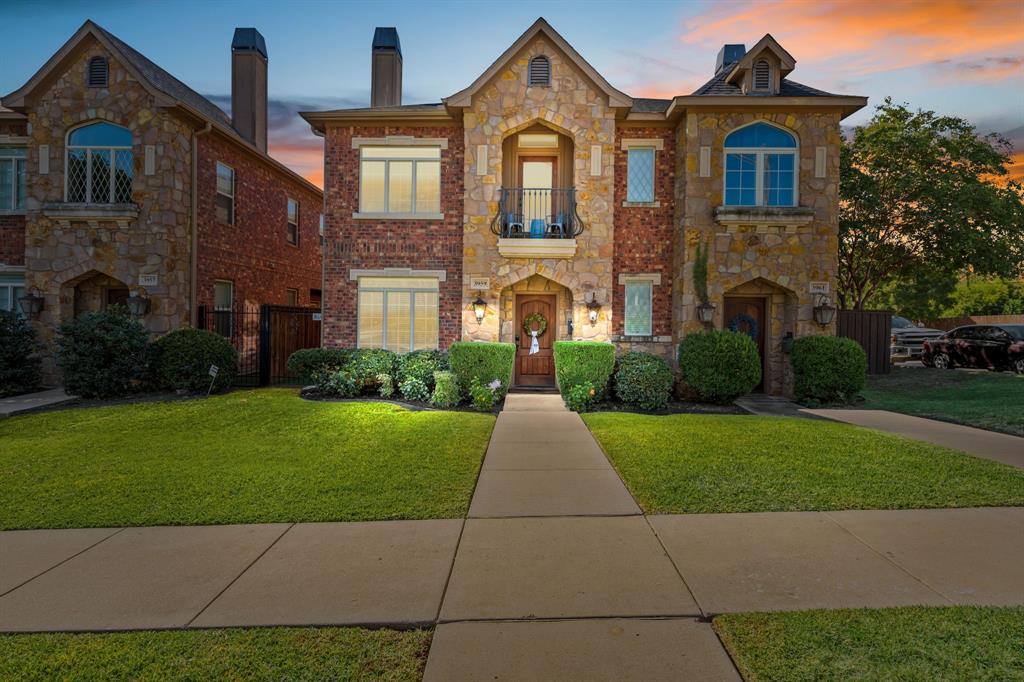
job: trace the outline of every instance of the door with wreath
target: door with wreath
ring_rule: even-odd
[[[553,346],[556,330],[556,295],[529,294],[516,296],[516,342],[517,346],[514,383],[521,386],[555,386],[555,372],[553,354]]]
[[[758,391],[763,390],[765,371],[765,341],[767,321],[766,316],[766,303],[764,298],[752,297],[734,297],[726,296],[725,301],[724,320],[724,328],[748,335],[755,343],[761,360],[762,368],[762,380],[753,390]]]

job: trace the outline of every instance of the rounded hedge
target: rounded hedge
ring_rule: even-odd
[[[339,370],[347,364],[352,355],[352,351],[348,349],[334,348],[311,348],[296,351],[289,357],[286,364],[287,370],[295,375],[302,381],[312,381],[315,375],[322,370]]]
[[[351,356],[343,369],[350,374],[356,383],[363,389],[376,391],[380,385],[379,375],[386,375],[395,376],[397,356],[394,352],[384,349],[365,349],[350,350]]]
[[[863,348],[855,341],[849,338],[821,335],[800,337],[794,342],[791,357],[794,374],[794,391],[796,399],[801,402],[820,403],[843,403],[852,402],[866,385],[867,357]]]
[[[688,388],[702,400],[715,403],[728,404],[737,398],[750,392],[761,380],[761,360],[755,343],[748,335],[728,330],[713,330],[702,332],[693,332],[684,337],[679,345],[678,358],[681,375]]]
[[[449,363],[446,352],[435,350],[419,350],[400,355],[397,360],[397,379],[399,384],[403,384],[409,379],[416,379],[423,383],[431,392],[435,384],[434,376],[435,372],[448,370]]]
[[[238,353],[226,338],[214,332],[189,328],[181,328],[164,335],[153,343],[152,375],[155,382],[161,389],[195,392],[205,392],[211,388],[215,392],[225,390],[232,385],[237,373]],[[210,378],[209,371],[211,366],[219,368],[216,378]]]
[[[496,393],[495,401],[504,397],[512,380],[516,349],[515,345],[508,343],[478,342],[456,342],[450,345],[448,356],[451,370],[456,376],[461,393],[475,400],[475,395],[472,389],[474,379],[484,388],[494,380],[498,380],[501,384]]]
[[[103,311],[86,313],[61,325],[58,330],[56,359],[62,373],[66,392],[85,398],[105,398],[126,395],[141,388],[149,366],[149,335],[146,329],[121,306],[114,305]]]
[[[36,347],[35,332],[28,322],[13,312],[0,310],[0,397],[27,392],[37,388],[41,382],[41,359],[35,353]]]
[[[553,350],[557,384],[564,398],[576,386],[589,383],[595,389],[598,401],[606,395],[609,381],[615,366],[615,347],[612,343],[585,341],[555,341]]]
[[[618,358],[614,380],[614,393],[621,401],[633,407],[646,411],[657,411],[665,408],[670,400],[674,379],[672,371],[667,362],[655,355],[643,352],[627,352]]]

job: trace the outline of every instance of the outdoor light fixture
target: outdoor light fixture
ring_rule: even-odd
[[[813,309],[813,313],[816,323],[822,326],[828,326],[834,319],[836,312],[836,307],[832,305],[828,296],[822,294],[817,297],[816,304]]]
[[[786,354],[791,354],[795,340],[792,331],[786,333],[781,342],[781,346],[782,352]]]
[[[126,301],[127,308],[132,316],[138,318],[147,314],[150,306],[150,298],[133,291]]]
[[[591,324],[596,324],[601,306],[596,300],[596,295],[591,297],[591,300],[586,305],[588,312],[588,317]]]
[[[29,318],[34,318],[38,316],[43,309],[44,299],[39,293],[37,289],[33,289],[18,298],[18,303],[21,310],[24,315]]]
[[[478,296],[472,304],[473,309],[478,323],[482,323],[484,317],[486,313],[486,302]]]
[[[716,306],[706,301],[705,301],[697,305],[696,309],[698,320],[703,323],[709,323],[713,321],[714,314]]]

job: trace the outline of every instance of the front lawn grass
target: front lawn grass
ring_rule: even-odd
[[[460,517],[466,512],[494,421],[494,416],[463,412],[413,411],[391,404],[371,402],[317,402],[300,399],[294,390],[238,391],[207,399],[134,404],[57,411],[0,420],[0,529],[445,518]]]
[[[857,406],[866,409],[883,409],[923,417],[958,423],[1020,436],[1024,436],[1024,375],[1018,375],[944,370],[925,368],[896,368],[890,374],[869,376],[867,388],[863,392],[865,402]]]
[[[711,513],[814,510],[926,508],[1024,505],[1024,471],[922,442],[839,423],[797,418],[718,415],[678,415],[660,416],[614,413],[591,413],[583,417],[646,513]]]
[[[154,680],[344,680],[419,681],[422,674],[432,633],[421,630],[400,631],[347,628],[272,628],[264,629],[228,629],[126,632],[122,633],[0,635],[0,680]]]
[[[911,607],[882,609],[826,610],[780,613],[730,614],[716,617],[713,625],[746,681],[821,682],[831,680],[847,682],[889,680],[932,682],[1005,682],[1024,679],[1024,607],[1000,608],[959,606],[955,607]]]

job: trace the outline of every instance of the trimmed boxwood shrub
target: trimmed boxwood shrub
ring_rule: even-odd
[[[106,398],[130,394],[141,387],[149,364],[149,335],[145,328],[129,314],[125,306],[110,306],[104,311],[87,313],[60,326],[57,337],[57,363],[63,374],[65,388],[69,393],[86,398]]]
[[[458,385],[455,375],[449,371],[439,371],[434,373],[434,382],[435,386],[430,401],[434,406],[445,408],[452,407],[458,405],[461,399],[460,391]]]
[[[554,354],[556,381],[564,398],[573,387],[588,383],[596,390],[597,401],[602,399],[606,393],[615,364],[615,346],[610,343],[585,341],[555,341],[554,346]]]
[[[394,352],[384,349],[357,349],[351,351],[351,356],[344,368],[361,388],[365,390],[377,390],[380,384],[377,376],[385,374],[395,377],[397,356]]]
[[[454,342],[449,349],[449,361],[452,372],[456,375],[460,390],[464,394],[472,397],[471,384],[474,377],[481,384],[486,386],[496,379],[501,382],[501,387],[497,389],[495,401],[503,398],[511,382],[515,357],[515,345],[506,343],[474,342]]]
[[[206,392],[211,387],[210,365],[216,365],[219,371],[213,382],[212,391],[220,391],[229,388],[233,383],[237,372],[238,358],[237,352],[226,338],[213,332],[189,328],[181,328],[164,335],[155,341],[152,348],[151,371],[154,382],[159,388],[171,390],[184,390],[192,392]]]
[[[670,400],[674,379],[672,371],[668,364],[661,358],[652,354],[643,352],[628,352],[618,358],[615,374],[614,390],[616,397],[628,405],[646,411],[654,411],[664,409]]]
[[[445,352],[437,350],[419,350],[400,355],[397,360],[397,380],[400,385],[412,378],[420,380],[431,392],[434,387],[434,373],[440,371],[448,370],[448,358]]]
[[[346,366],[352,355],[352,351],[348,349],[336,348],[312,348],[295,351],[288,359],[286,365],[287,369],[303,381],[312,381],[315,374],[321,370],[336,370]]]
[[[800,337],[794,342],[791,357],[794,374],[794,392],[798,401],[812,403],[852,402],[865,386],[867,367],[866,353],[857,342],[849,338],[821,335]]]
[[[0,310],[0,397],[27,392],[37,388],[41,382],[41,361],[35,353],[36,343],[34,330],[28,322],[13,312]]]
[[[728,404],[737,398],[750,392],[761,380],[761,360],[755,343],[748,335],[728,330],[714,330],[702,332],[693,332],[684,337],[679,346],[679,366],[683,381],[702,400],[715,403]]]
[[[594,386],[589,382],[584,382],[573,387],[564,393],[563,398],[565,404],[568,409],[575,412],[586,412],[600,399]]]

